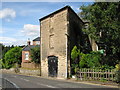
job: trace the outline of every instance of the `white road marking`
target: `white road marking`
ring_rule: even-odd
[[[24,80],[28,82],[30,80],[25,79]]]
[[[23,81],[23,78],[19,78],[22,79]]]
[[[49,85],[38,83],[36,84],[44,86],[51,88],[59,88],[57,87],[56,87]],[[23,78],[19,78],[26,81],[28,81],[26,82],[31,81]]]
[[[19,78],[28,82],[29,80],[23,78]]]
[[[16,77],[18,76],[14,76],[12,77]]]
[[[19,87],[14,83],[6,78],[3,79],[5,79],[10,83],[16,87],[14,88],[17,88],[19,90]]]
[[[56,87],[49,85],[38,83],[36,84],[44,86],[51,88],[59,88],[57,87]],[[31,81],[23,78],[19,78],[26,81],[28,81],[26,82]]]
[[[59,88],[57,87],[56,87],[49,85],[38,83],[36,84],[44,86],[51,88]]]

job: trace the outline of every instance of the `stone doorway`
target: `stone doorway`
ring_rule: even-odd
[[[53,77],[57,77],[58,69],[58,57],[54,56],[48,56],[48,76]]]

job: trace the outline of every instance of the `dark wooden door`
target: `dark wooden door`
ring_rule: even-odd
[[[49,56],[48,59],[48,75],[51,77],[57,77],[58,65],[58,58],[55,56]]]

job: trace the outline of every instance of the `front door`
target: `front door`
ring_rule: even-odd
[[[49,56],[48,59],[48,75],[51,77],[57,77],[58,64],[58,58],[55,56]]]

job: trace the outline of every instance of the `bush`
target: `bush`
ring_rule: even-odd
[[[78,51],[77,46],[74,46],[71,53],[71,58],[73,61],[77,58],[79,54]]]
[[[120,61],[119,64],[116,65],[116,82],[120,84]]]
[[[5,68],[9,69],[9,68],[13,67],[15,63],[21,64],[22,56],[22,49],[19,47],[15,47],[11,49],[5,54],[5,59],[4,57],[5,61]]]
[[[32,60],[31,61],[35,63],[40,63],[40,47],[35,47],[30,50],[31,58]]]
[[[114,69],[114,67],[112,66],[110,66],[106,64],[104,66],[103,64],[100,68],[100,69],[105,70]]]
[[[77,49],[77,46],[74,46],[71,53],[71,60],[72,58],[71,64],[72,68],[71,66],[72,72],[72,74],[74,74],[78,71],[76,71],[79,65],[78,66],[79,58],[78,60],[79,54],[80,51]]]
[[[97,52],[93,51],[89,54],[85,54],[81,53],[80,56],[81,56],[80,60],[79,65],[81,68],[91,68],[100,67],[100,63],[101,57],[100,59],[101,55],[100,53],[96,51]]]
[[[86,61],[87,57],[88,54],[80,53],[80,57],[79,66],[81,68],[86,68],[87,66],[87,59]]]

